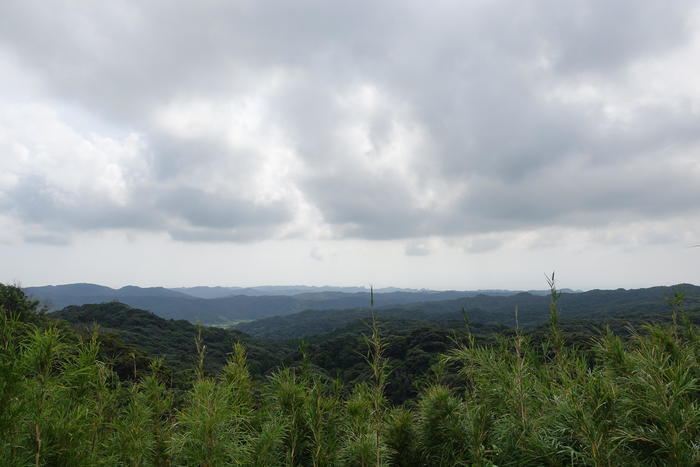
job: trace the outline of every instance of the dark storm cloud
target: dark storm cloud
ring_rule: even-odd
[[[72,3],[47,8],[43,2],[6,2],[0,9],[0,46],[38,77],[53,100],[75,104],[116,129],[134,131],[143,137],[148,168],[138,180],[129,180],[121,203],[94,191],[59,192],[51,183],[22,176],[13,189],[0,190],[12,203],[3,209],[28,223],[63,229],[123,228],[161,230],[182,241],[246,241],[273,236],[299,215],[299,199],[317,211],[336,236],[387,239],[508,231],[555,225],[590,227],[609,223],[698,213],[700,174],[690,160],[699,143],[697,95],[657,100],[625,86],[638,64],[667,56],[690,42],[694,2],[591,1],[551,2],[314,2],[178,2],[112,3],[78,8]],[[241,145],[247,130],[230,137],[226,128],[245,108],[239,100],[254,95],[263,103],[258,125],[281,133],[278,143],[295,156],[299,170],[286,172],[267,185],[284,184],[272,198],[259,181],[260,166],[280,164],[263,134],[256,144]],[[156,117],[175,102],[207,102],[213,106],[201,116],[186,106],[184,129],[205,128],[193,137],[164,127]],[[578,89],[603,89],[597,98],[579,98]],[[689,63],[668,73],[691,73],[698,64]],[[468,248],[491,249],[491,240]],[[622,117],[610,117],[610,111],[622,106]]]

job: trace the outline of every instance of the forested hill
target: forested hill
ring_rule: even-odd
[[[252,335],[275,339],[289,339],[329,332],[346,325],[356,320],[370,317],[373,313],[382,319],[404,319],[437,322],[462,320],[462,308],[466,309],[469,320],[473,322],[515,326],[515,309],[517,305],[519,325],[525,327],[534,327],[547,321],[550,297],[525,293],[508,296],[494,296],[482,295],[451,300],[410,304],[397,308],[378,308],[372,311],[365,307],[349,310],[309,310],[284,316],[277,316],[239,324],[235,328]],[[675,286],[638,289],[597,290],[581,293],[562,293],[559,302],[561,316],[565,319],[601,319],[624,315],[664,313],[668,310],[668,299],[678,291],[684,291],[686,306],[691,309],[700,307],[700,287],[688,284],[680,284]]]
[[[127,304],[111,303],[68,307],[47,316],[66,321],[76,328],[100,326],[100,335],[116,334],[120,340],[152,357],[162,357],[167,367],[177,370],[180,382],[190,380],[197,356],[195,337],[198,332],[197,327],[184,320],[166,320],[146,311],[130,308]],[[386,357],[391,371],[387,380],[386,395],[392,403],[401,403],[417,395],[418,382],[425,380],[441,353],[453,347],[457,336],[464,338],[464,330],[457,331],[437,324],[396,319],[380,322],[382,334],[386,340]],[[283,366],[300,366],[304,358],[296,344],[254,338],[238,331],[207,327],[201,327],[202,344],[206,346],[205,368],[209,374],[216,374],[224,365],[234,342],[242,342],[247,352],[247,362],[252,375],[258,379]],[[366,322],[356,321],[332,333],[316,336],[309,340],[306,351],[310,364],[318,371],[329,377],[337,378],[350,387],[368,379],[369,371],[365,358],[367,346],[364,336],[370,331]],[[472,328],[472,333],[482,341],[508,329],[501,327],[477,325]]]
[[[120,303],[99,304],[69,307],[46,316],[66,321],[78,329],[98,325],[102,336],[113,334],[121,341],[151,357],[162,357],[168,368],[176,370],[175,378],[183,384],[191,380],[197,354],[195,340],[198,331],[195,325],[183,320],[166,320],[146,311],[135,309]],[[454,346],[455,331],[441,326],[413,321],[394,320],[381,323],[382,334],[386,339],[386,354],[391,371],[387,380],[387,398],[395,404],[416,396],[417,382],[425,380],[440,353]],[[208,374],[217,374],[224,365],[234,342],[241,342],[246,349],[248,367],[254,377],[259,379],[284,366],[301,366],[304,357],[295,344],[253,338],[240,332],[208,327],[201,327],[202,344],[206,347],[204,364]],[[367,347],[364,336],[368,331],[367,323],[358,321],[327,335],[317,336],[309,341],[306,352],[310,362],[316,370],[330,377],[337,377],[350,388],[367,379],[370,373],[365,358]],[[503,332],[504,328],[476,326],[473,331],[481,340],[495,333]]]
[[[99,325],[103,332],[114,332],[126,343],[134,346],[155,357],[163,357],[167,365],[176,370],[184,370],[192,368],[197,354],[195,346],[195,337],[198,331],[196,326],[185,320],[170,320],[161,318],[147,311],[132,308],[122,303],[112,303],[72,306],[50,314],[50,317],[65,320],[75,326],[86,326]],[[263,375],[282,364],[291,349],[282,343],[272,343],[253,338],[239,331],[208,327],[202,327],[201,332],[206,351],[205,364],[209,371],[218,371],[224,364],[231,351],[234,341],[243,343],[248,353],[248,363],[252,372],[257,375]]]
[[[678,284],[671,286],[661,286],[637,289],[593,290],[581,293],[562,293],[558,303],[562,318],[600,318],[638,313],[656,313],[668,310],[668,300],[678,292],[685,294],[685,302],[688,307],[700,307],[700,287],[690,284]],[[514,325],[514,308],[518,307],[520,324],[524,326],[538,325],[546,320],[550,297],[521,293],[513,296],[497,297],[483,295],[439,302],[415,304],[406,308],[410,310],[435,313],[447,313],[464,308],[470,311],[470,318],[511,325]]]

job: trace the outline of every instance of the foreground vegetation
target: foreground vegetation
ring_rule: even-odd
[[[424,382],[415,400],[396,406],[386,401],[388,343],[380,335],[376,321],[366,338],[368,381],[349,388],[317,371],[302,346],[302,365],[274,370],[263,383],[251,378],[243,345],[234,343],[226,364],[216,376],[207,371],[207,337],[195,336],[195,372],[187,388],[173,388],[159,360],[151,360],[149,371],[135,368],[145,362],[134,354],[132,378],[115,369],[104,357],[104,345],[120,348],[120,342],[105,343],[101,334],[81,335],[65,324],[36,312],[36,306],[18,288],[0,285],[0,461],[7,465],[367,465],[696,465],[700,463],[700,346],[697,328],[685,315],[680,296],[671,301],[670,325],[649,325],[622,338],[608,331],[585,346],[573,345],[558,325],[557,294],[553,281],[547,333],[540,338],[517,332],[484,344],[466,330],[433,368],[433,376]],[[455,368],[460,378],[458,390],[446,378]]]

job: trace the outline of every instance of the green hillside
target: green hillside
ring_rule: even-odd
[[[508,296],[481,295],[449,300],[409,304],[399,307],[376,308],[373,312],[382,319],[403,319],[442,323],[449,321],[462,321],[461,309],[465,309],[472,323],[495,324],[511,327],[515,326],[514,309],[518,307],[518,319],[521,327],[532,328],[546,322],[549,297],[527,293],[520,293]],[[562,293],[559,302],[561,319],[598,319],[637,314],[657,314],[668,310],[667,300],[680,290],[684,291],[686,306],[691,309],[700,308],[700,287],[688,284],[681,284],[674,286],[627,290],[596,290],[580,293]],[[275,339],[290,339],[330,332],[359,319],[367,319],[372,314],[366,307],[349,310],[310,310],[283,316],[276,316],[238,324],[234,327],[251,335]]]
[[[188,321],[163,319],[150,312],[133,308],[121,303],[109,303],[67,307],[62,310],[49,314],[53,318],[64,320],[79,327],[99,325],[104,332],[117,334],[125,343],[137,347],[151,356],[163,358],[168,366],[179,371],[192,369],[196,359],[195,337],[198,333],[197,327]],[[255,375],[263,375],[282,364],[291,349],[281,343],[270,343],[256,339],[234,330],[227,330],[211,327],[201,327],[201,337],[207,348],[206,370],[211,372],[218,371],[223,367],[231,351],[232,343],[239,342],[244,344],[248,352],[248,366]]]
[[[213,375],[205,370],[208,352],[204,344],[194,348],[194,372],[188,386],[175,388],[161,370],[138,371],[136,379],[120,375],[102,350],[99,335],[85,339],[65,322],[36,312],[37,304],[26,299],[20,289],[0,285],[0,454],[5,465],[386,465],[409,466],[495,465],[698,465],[700,461],[700,333],[679,297],[666,312],[668,325],[629,330],[624,340],[611,333],[588,339],[583,347],[572,341],[559,324],[556,291],[551,298],[548,326],[529,335],[514,330],[491,338],[478,335],[476,324],[449,335],[442,329],[411,321],[383,323],[393,331],[383,336],[376,321],[358,341],[357,323],[301,347],[301,364],[276,370],[263,380],[252,379],[244,346],[234,343],[225,366]],[[154,332],[160,338],[194,330],[118,304],[65,310],[64,316],[82,323],[99,318],[117,334],[145,340]],[[391,372],[410,400],[401,406],[393,403]],[[329,377],[324,365],[343,369],[343,379],[355,379],[351,386]],[[413,369],[431,365],[434,371],[422,378],[408,377]]]

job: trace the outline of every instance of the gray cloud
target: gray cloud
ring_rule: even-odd
[[[469,253],[482,253],[494,250],[500,247],[502,243],[501,239],[486,236],[488,237],[475,236],[475,237],[470,238],[466,245],[465,244],[464,250]]]
[[[557,69],[572,72],[604,71],[622,67],[632,60],[652,54],[663,53],[670,47],[677,45],[685,39],[690,29],[689,2],[679,2],[666,5],[653,2],[637,2],[633,0],[612,3],[601,1],[575,1],[566,5],[552,0],[549,5],[553,14],[541,17],[540,23]]]
[[[251,202],[239,199],[225,197],[190,188],[179,188],[162,194],[158,202],[160,209],[166,213],[187,221],[190,225],[211,228],[225,228],[248,227],[252,225],[265,226],[284,223],[292,218],[288,206],[282,202],[273,202],[257,205]]]
[[[30,224],[44,226],[52,230],[66,232],[74,228],[88,230],[118,228],[132,228],[155,229],[162,224],[159,213],[149,209],[149,199],[140,199],[139,193],[134,193],[135,199],[124,206],[107,198],[101,193],[76,193],[59,189],[40,177],[31,175],[26,177],[7,194],[11,202],[10,212],[20,219]],[[36,235],[35,239],[41,239],[42,235]]]
[[[45,244],[61,246],[70,244],[70,239],[65,236],[59,234],[55,234],[47,233],[49,234],[29,235],[24,236],[24,240],[29,243]]]
[[[257,241],[264,238],[268,238],[274,234],[274,230],[269,228],[253,227],[243,227],[232,229],[208,229],[204,228],[184,229],[174,229],[169,231],[169,236],[175,240],[186,242],[211,242],[215,243],[234,242],[244,243]]]
[[[414,241],[415,242],[410,242],[406,245],[405,250],[405,254],[408,256],[426,256],[430,254],[431,250],[429,246],[424,242]]]
[[[326,2],[279,3],[157,2],[76,7],[69,3],[49,9],[41,2],[9,2],[0,7],[0,46],[42,83],[37,99],[77,106],[114,133],[135,132],[145,141],[138,157],[146,168],[125,170],[113,197],[98,184],[66,186],[51,178],[16,169],[13,183],[0,181],[0,208],[26,223],[60,231],[119,228],[164,231],[181,241],[248,241],[276,236],[310,205],[334,236],[385,239],[513,231],[551,226],[589,227],[699,213],[700,172],[693,160],[699,146],[699,97],[683,89],[659,97],[633,85],[641,66],[679,51],[693,39],[694,2],[681,1],[670,4],[629,0],[612,4],[603,1],[545,2],[426,3]],[[487,240],[473,245],[476,252],[492,247]],[[670,73],[694,73],[693,63]],[[103,164],[110,170],[123,159],[115,158]],[[41,233],[34,241],[54,238]]]
[[[315,260],[320,262],[324,261],[325,257],[321,250],[317,247],[315,245],[309,252],[309,257]]]
[[[78,199],[71,193],[58,192],[37,177],[29,177],[8,194],[11,204],[10,212],[28,224],[42,226],[48,229],[47,233],[26,236],[26,240],[34,243],[63,244],[68,243],[67,233],[73,230],[124,229],[144,229],[154,231],[168,231],[174,239],[185,241],[249,241],[269,237],[275,233],[277,227],[289,221],[291,217],[289,206],[281,201],[257,203],[206,192],[195,188],[180,187],[173,189],[166,189],[156,185],[148,191],[135,191],[132,198],[125,206],[105,198]]]

